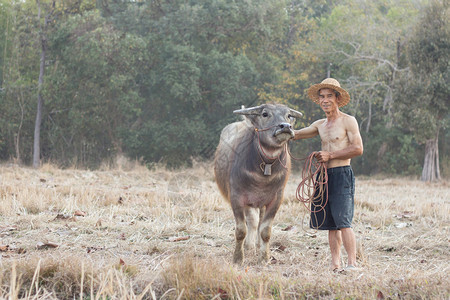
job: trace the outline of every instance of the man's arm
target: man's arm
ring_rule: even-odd
[[[359,156],[363,154],[363,145],[361,136],[359,130],[358,123],[354,117],[350,117],[345,120],[345,125],[349,142],[349,146],[343,149],[335,151],[330,152],[326,151],[321,151],[316,153],[315,158],[320,162],[327,162],[334,159],[350,159],[354,157]]]
[[[316,121],[309,126],[301,129],[299,130],[294,130],[295,135],[294,136],[293,140],[302,139],[311,138],[316,136],[319,135],[318,126],[319,123],[324,121],[323,120],[319,120],[317,121]]]

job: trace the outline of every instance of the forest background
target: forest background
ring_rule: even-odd
[[[351,163],[357,175],[385,174],[421,176],[422,180],[433,180],[450,176],[449,137],[449,90],[450,34],[448,0],[284,0],[166,0],[0,0],[0,159],[37,167],[45,161],[64,167],[96,168],[121,156],[141,161],[149,166],[162,163],[170,167],[188,166],[195,160],[212,159],[223,126],[238,119],[232,112],[243,105],[247,107],[267,102],[283,103],[304,113],[304,118],[297,120],[296,128],[303,127],[324,116],[319,107],[306,98],[305,89],[329,76],[336,78],[351,95],[351,102],[341,110],[357,118],[365,146],[365,154]],[[320,139],[291,142],[292,153],[299,158],[320,148]]]

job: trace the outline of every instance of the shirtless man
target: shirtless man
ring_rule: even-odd
[[[363,145],[357,122],[355,118],[340,111],[339,108],[347,104],[351,100],[348,92],[341,88],[339,82],[332,78],[327,78],[320,83],[312,86],[308,90],[308,96],[316,103],[320,105],[327,117],[314,122],[308,127],[295,131],[295,139],[301,139],[310,138],[319,135],[322,142],[321,151],[315,153],[315,157],[319,162],[326,162],[328,177],[328,201],[323,210],[321,204],[326,202],[320,199],[312,202],[312,210],[319,211],[311,213],[311,228],[328,231],[329,244],[332,258],[332,271],[340,270],[340,251],[342,243],[348,255],[347,270],[356,268],[356,240],[351,224],[353,218],[354,198],[354,178],[350,163],[352,158],[363,154]]]

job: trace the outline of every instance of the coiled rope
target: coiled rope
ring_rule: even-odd
[[[305,160],[304,166],[302,172],[302,179],[296,190],[296,198],[305,205],[307,209],[311,214],[311,218],[315,217],[315,224],[318,224],[317,213],[323,211],[324,217],[322,223],[314,227],[314,229],[320,228],[324,223],[326,215],[325,207],[328,202],[328,180],[327,167],[325,162],[319,163],[315,157],[316,152],[312,152],[306,159],[295,159],[289,151],[289,153],[294,160]]]

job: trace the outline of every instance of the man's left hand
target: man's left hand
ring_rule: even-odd
[[[319,163],[323,163],[328,162],[331,158],[331,153],[327,151],[318,151],[320,152],[316,152],[315,157]]]

